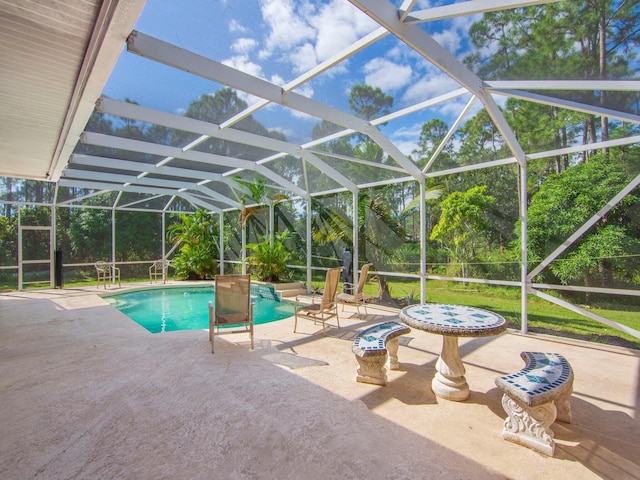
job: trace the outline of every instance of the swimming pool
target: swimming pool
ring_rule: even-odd
[[[213,287],[170,287],[139,290],[116,294],[102,297],[109,303],[152,333],[157,333],[181,330],[208,329],[208,302],[214,299]],[[290,317],[294,314],[293,304],[286,301],[281,302],[255,295],[254,324],[268,323]]]

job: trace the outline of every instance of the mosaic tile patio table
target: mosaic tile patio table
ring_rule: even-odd
[[[443,335],[443,344],[441,353],[436,365],[436,373],[432,382],[432,390],[439,397],[447,400],[458,401],[465,401],[469,396],[469,388],[465,376],[465,369],[461,359],[458,344],[458,337],[480,337],[497,335],[506,330],[507,326],[506,320],[501,316],[492,312],[472,307],[443,304],[425,304],[406,307],[399,313],[402,322],[413,328],[426,331],[431,333]]]

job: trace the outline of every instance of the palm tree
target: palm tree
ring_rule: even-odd
[[[376,265],[381,266],[394,257],[394,248],[399,246],[406,239],[406,234],[399,221],[393,217],[385,202],[382,194],[374,195],[368,190],[364,190],[358,195],[357,215],[358,243],[359,257],[370,261]],[[340,212],[335,208],[328,207],[314,199],[312,208],[316,214],[312,227],[312,237],[316,244],[324,245],[330,244],[334,250],[335,257],[339,257],[336,248],[336,241],[340,241],[353,249],[353,223],[350,217]],[[383,300],[391,300],[387,284],[385,278],[380,278],[380,283]]]
[[[393,194],[393,186],[387,186],[378,190],[368,189],[359,192],[357,210],[358,249],[359,257],[373,263],[375,268],[384,268],[395,256],[395,252],[407,239],[407,234],[403,226],[403,218],[420,205],[420,196],[411,201],[399,217],[393,215],[385,198]],[[319,244],[333,244],[335,257],[338,257],[335,240],[341,241],[353,248],[353,224],[350,216],[346,215],[346,206],[343,212],[326,206],[314,199],[312,207],[316,214],[312,227],[312,239]],[[366,140],[355,148],[356,157],[384,164],[388,159],[379,145]],[[440,198],[444,191],[444,186],[438,185],[427,190],[426,199],[428,201]],[[382,275],[379,279],[383,301],[392,301],[386,280]]]

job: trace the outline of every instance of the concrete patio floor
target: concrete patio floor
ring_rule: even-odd
[[[355,382],[356,362],[350,347],[356,332],[372,324],[398,318],[397,310],[370,307],[367,315],[358,316],[349,307],[340,317],[341,329],[331,328],[325,337],[320,326],[301,320],[298,333],[293,333],[293,318],[256,326],[256,348],[250,351],[245,334],[216,337],[216,353],[211,355],[206,330],[151,334],[101,299],[95,287],[0,294],[0,479],[274,479],[474,479],[497,478],[522,479],[640,479],[640,351],[511,330],[497,337],[460,339],[460,347],[472,396],[464,402],[437,400],[430,388],[443,337],[416,330],[402,337],[399,352],[400,370],[390,372],[386,388]],[[563,353],[575,371],[572,424],[554,423],[556,450],[553,459],[502,439],[504,413],[494,377],[517,371],[524,365],[519,355],[522,350]]]

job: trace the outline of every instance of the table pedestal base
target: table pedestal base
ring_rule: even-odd
[[[441,354],[436,364],[436,373],[432,382],[432,391],[440,398],[453,401],[465,401],[469,396],[469,387],[466,381],[465,375],[465,369],[460,356],[458,346],[458,337],[452,336],[443,336],[443,345]]]

